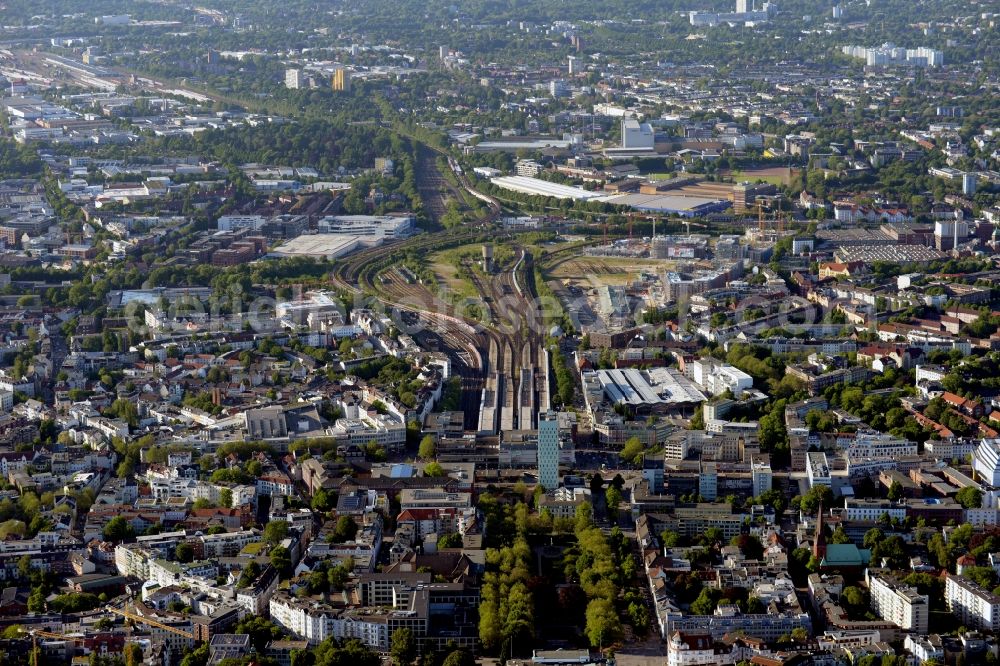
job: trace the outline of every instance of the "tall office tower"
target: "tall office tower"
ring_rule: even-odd
[[[559,487],[559,456],[560,446],[558,417],[555,412],[550,411],[539,415],[537,444],[538,482],[547,490],[553,490]]]
[[[577,58],[573,56],[568,56],[568,74],[573,75],[577,73]]]
[[[331,79],[331,83],[333,91],[346,92],[350,91],[351,81],[351,74],[345,67],[338,67],[334,72]]]
[[[748,0],[736,0],[736,13],[746,13],[749,11],[748,6]]]
[[[976,193],[977,187],[978,173],[967,173],[962,174],[962,188],[963,194],[972,195]]]

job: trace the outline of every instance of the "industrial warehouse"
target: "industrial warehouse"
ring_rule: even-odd
[[[625,206],[639,211],[678,215],[682,217],[694,217],[725,210],[733,204],[728,199],[699,196],[688,196],[686,192],[676,192],[669,194],[657,192],[648,194],[643,192],[620,194],[588,190],[583,188],[564,185],[533,177],[520,175],[491,178],[491,182],[499,187],[524,194],[580,201],[599,201],[618,206]]]

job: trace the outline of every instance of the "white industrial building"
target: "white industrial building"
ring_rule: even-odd
[[[285,242],[271,251],[268,256],[279,257],[301,256],[333,259],[343,256],[360,248],[376,246],[384,242],[409,237],[416,229],[414,216],[409,213],[378,216],[368,215],[344,215],[323,217],[317,223],[317,232],[302,234]]]
[[[219,217],[217,221],[217,229],[220,231],[232,231],[238,229],[249,228],[254,230],[258,230],[265,224],[266,220],[263,216],[257,215],[225,215]]]
[[[607,197],[606,193],[590,191],[582,188],[568,186],[531,177],[523,176],[507,176],[490,179],[493,184],[505,189],[530,195],[550,197],[560,199],[587,200],[601,200]]]
[[[646,371],[631,368],[621,369],[587,371],[583,373],[583,380],[588,407],[593,410],[605,399],[614,404],[634,409],[649,409],[666,408],[672,405],[702,403],[707,398],[692,382],[675,369],[669,368],[652,368]]]
[[[711,357],[694,361],[691,365],[691,377],[695,383],[712,395],[717,396],[729,390],[738,398],[746,391],[753,387],[753,380],[750,375],[729,364],[721,363]]]
[[[412,234],[415,228],[415,219],[410,213],[404,214],[392,214],[379,216],[369,215],[346,215],[330,216],[322,218],[317,222],[317,232],[322,233],[355,235],[375,239],[385,240],[405,238]]]
[[[641,123],[637,120],[633,118],[623,118],[621,122],[621,143],[623,149],[636,150],[652,150],[654,147],[654,131],[651,125],[647,123]]]

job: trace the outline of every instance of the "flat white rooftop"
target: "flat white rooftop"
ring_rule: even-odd
[[[697,211],[707,206],[717,205],[722,200],[703,197],[684,196],[672,194],[649,195],[643,194],[626,194],[609,198],[607,202],[617,205],[623,205],[646,210],[675,211]]]
[[[626,369],[597,370],[598,379],[605,393],[612,402],[620,404],[641,405],[686,403],[703,401],[707,398],[691,381],[675,370],[668,368],[654,368],[644,372],[637,369]]]
[[[591,191],[581,188],[568,186],[531,177],[523,176],[507,176],[490,179],[492,183],[506,189],[532,195],[552,197],[560,199],[587,200],[601,200],[607,197],[605,193]]]
[[[304,234],[289,240],[273,250],[270,254],[277,257],[287,257],[300,256],[331,259],[343,256],[362,247],[369,247],[372,243],[372,237],[333,233],[326,234]]]

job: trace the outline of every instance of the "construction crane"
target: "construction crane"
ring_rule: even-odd
[[[143,624],[163,630],[195,641],[195,635],[191,632],[171,626],[113,606],[109,606],[105,608],[111,612],[137,623]]]
[[[32,655],[38,655],[38,637],[44,638],[77,642],[82,642],[83,638],[79,636],[70,636],[62,634],[35,629],[23,629],[23,631],[29,634],[32,640]]]

